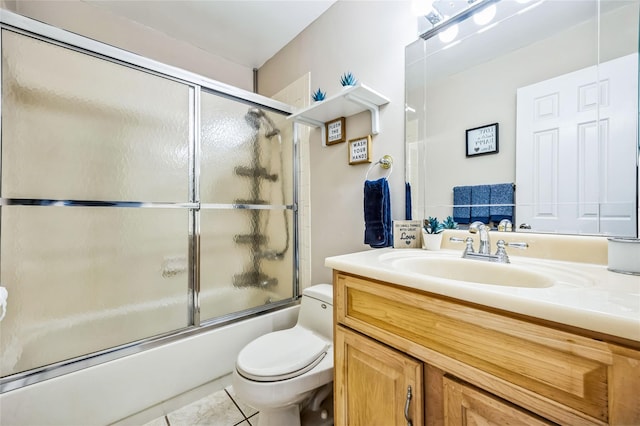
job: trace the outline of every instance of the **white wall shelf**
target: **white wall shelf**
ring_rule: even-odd
[[[344,88],[338,93],[299,111],[289,116],[288,119],[304,124],[320,128],[323,146],[326,146],[326,135],[325,122],[341,117],[348,117],[369,109],[371,115],[371,130],[372,134],[378,134],[380,129],[379,118],[379,106],[389,103],[389,99],[368,87],[360,83],[356,85]]]

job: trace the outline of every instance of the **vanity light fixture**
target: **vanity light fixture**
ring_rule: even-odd
[[[444,32],[473,15],[482,11],[489,6],[494,5],[498,0],[476,0],[463,2],[468,4],[458,12],[450,16],[444,11],[439,11],[435,1],[431,1],[432,7],[431,11],[427,14],[422,16],[433,26],[419,36],[426,40],[437,34]],[[443,36],[446,40],[451,37],[449,41],[453,40],[457,34],[457,29],[450,32],[455,34],[452,38],[450,34]],[[492,17],[489,21],[494,18]],[[495,10],[493,14],[495,15]]]

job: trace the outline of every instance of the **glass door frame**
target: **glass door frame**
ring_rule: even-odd
[[[204,321],[200,320],[200,222],[199,165],[200,143],[200,95],[202,90],[243,103],[288,116],[294,112],[293,106],[213,80],[195,73],[178,68],[30,19],[0,8],[0,30],[8,30],[120,65],[185,84],[189,91],[189,201],[185,203],[143,203],[134,207],[151,208],[176,208],[189,210],[188,251],[189,266],[188,271],[188,327],[178,330],[59,362],[12,375],[0,379],[0,394],[51,378],[96,365],[156,347],[227,324],[291,305],[296,302],[300,295],[298,277],[299,256],[298,249],[298,182],[299,162],[298,158],[299,124],[293,124],[293,184],[292,205],[274,206],[279,209],[291,209],[293,214],[292,235],[293,260],[292,271],[292,298]],[[20,205],[34,201],[5,198],[0,197],[0,206]],[[116,206],[126,208],[133,207],[132,203],[121,202]],[[232,206],[231,208],[243,209],[247,206]],[[0,171],[2,166],[0,155]]]

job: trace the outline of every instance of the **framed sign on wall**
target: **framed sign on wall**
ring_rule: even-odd
[[[345,118],[341,117],[336,119],[329,121],[325,123],[326,133],[326,145],[331,145],[343,142],[347,139],[345,138],[346,133]]]
[[[351,165],[371,162],[371,142],[372,140],[371,135],[367,135],[367,136],[359,138],[349,140],[349,151],[349,164]]]
[[[499,128],[498,123],[494,123],[488,125],[466,130],[466,156],[469,157],[480,155],[497,153],[499,151],[498,138],[498,132]]]

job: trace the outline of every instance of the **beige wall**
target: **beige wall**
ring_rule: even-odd
[[[376,161],[386,153],[394,157],[394,170],[390,179],[393,219],[404,219],[404,47],[417,38],[417,19],[410,14],[410,1],[339,1],[263,66],[259,71],[259,89],[262,95],[269,96],[307,72],[311,72],[311,89],[323,88],[329,97],[341,89],[339,80],[342,73],[350,71],[363,83],[390,99],[390,103],[381,108],[380,133],[373,137],[372,160]],[[325,257],[370,248],[364,244],[363,199],[363,184],[369,164],[349,166],[346,143],[322,147],[319,130],[312,130],[310,139],[311,235],[312,283],[331,282],[331,271],[323,266]],[[371,133],[369,113],[365,112],[347,119],[347,140]],[[369,178],[380,178],[382,169],[376,166],[370,173]]]
[[[46,23],[143,56],[170,65],[187,70],[224,83],[247,90],[253,91],[253,72],[251,68],[239,65],[218,56],[213,55],[185,42],[170,37],[160,32],[126,19],[118,17],[99,7],[80,0],[27,0],[16,1],[2,0],[1,7],[17,13]]]

